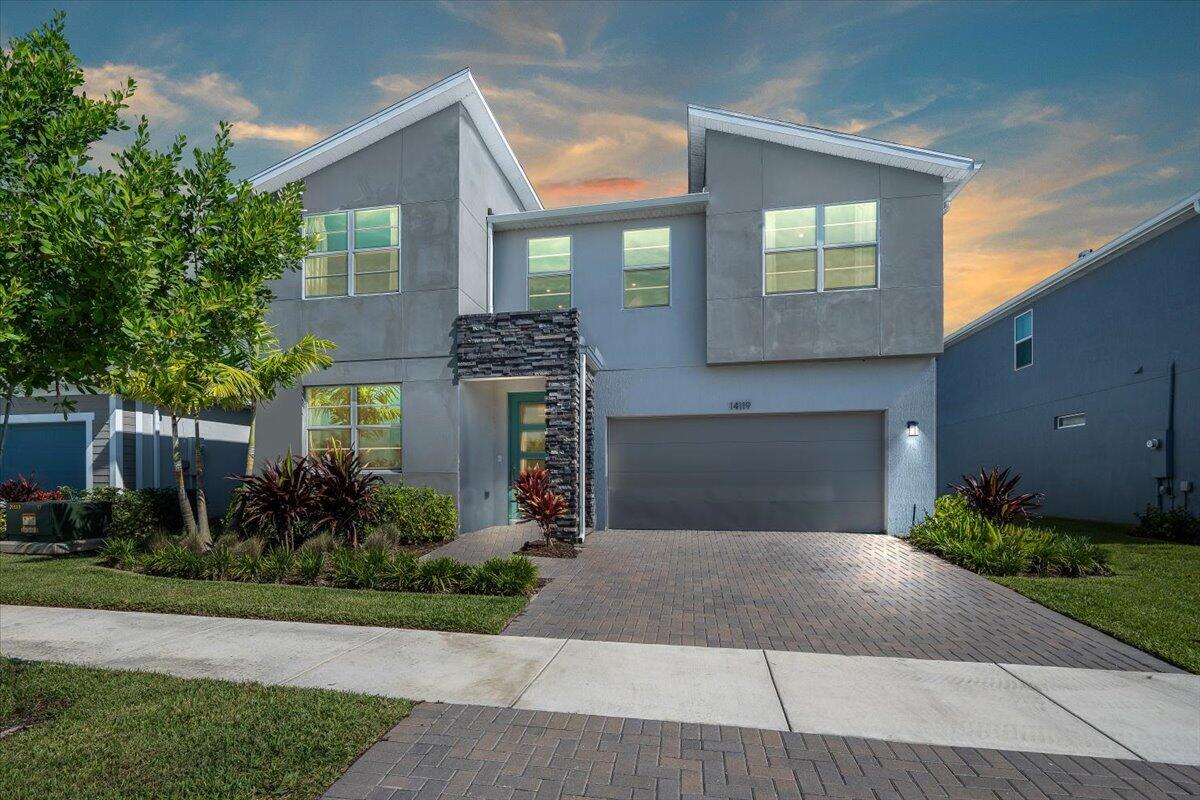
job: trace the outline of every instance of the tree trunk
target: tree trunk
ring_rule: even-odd
[[[4,403],[3,419],[0,425],[0,464],[3,461],[4,449],[10,421],[12,402],[14,391],[13,387],[9,386],[5,388],[3,399]]]
[[[198,543],[202,551],[206,551],[211,545],[212,540],[207,510],[205,480],[203,446],[203,439],[201,433],[201,422],[199,412],[195,418],[195,452],[198,538]]]
[[[186,491],[178,428],[178,418],[173,410],[170,414],[171,418],[172,456],[181,514],[187,535],[195,536],[197,532],[196,523]]]
[[[249,425],[247,448],[244,476],[253,476],[255,459],[255,439],[257,408],[257,404],[253,404],[250,410],[251,415]]]

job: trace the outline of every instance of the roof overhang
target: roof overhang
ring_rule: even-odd
[[[488,216],[494,231],[546,228],[555,226],[656,218],[704,213],[709,197],[707,191],[677,196],[636,200]]]
[[[250,181],[256,190],[273,191],[292,181],[301,179],[396,132],[457,103],[463,105],[484,142],[526,209],[542,209],[541,202],[492,113],[469,69],[464,69],[326,138],[253,176]]]
[[[1067,266],[945,337],[943,346],[950,346],[1001,319],[1042,296],[1047,295],[1090,273],[1119,256],[1164,233],[1185,221],[1200,214],[1200,192],[1196,192],[1127,231],[1101,247],[1083,255]]]
[[[705,163],[705,140],[707,130],[719,131],[818,152],[942,177],[944,202],[947,206],[984,164],[969,157],[928,150],[815,127],[769,119],[705,106],[688,105],[688,139],[689,191],[698,191],[706,186]]]

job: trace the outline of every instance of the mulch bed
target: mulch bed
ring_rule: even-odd
[[[447,544],[449,540],[448,541],[428,542],[413,544],[396,545],[394,549],[397,551],[408,553],[418,558]]]
[[[548,546],[543,540],[525,542],[517,552],[526,556],[550,558],[575,558],[579,555],[574,545],[556,540],[552,540]]]

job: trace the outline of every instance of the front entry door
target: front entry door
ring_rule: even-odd
[[[545,466],[546,405],[544,392],[525,392],[508,394],[509,467],[508,515],[510,522],[516,522],[518,515],[514,493],[511,487],[522,469],[533,466]]]

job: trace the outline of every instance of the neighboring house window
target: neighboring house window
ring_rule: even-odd
[[[357,452],[366,468],[384,470],[400,470],[402,466],[402,397],[400,384],[312,387],[306,388],[307,453],[312,454],[326,452],[336,447],[352,449]]]
[[[1019,370],[1032,364],[1033,358],[1033,328],[1032,309],[1014,317],[1014,369]]]
[[[1083,413],[1074,413],[1055,417],[1055,428],[1060,429],[1084,426],[1086,423],[1086,415]]]
[[[399,290],[399,208],[389,207],[311,215],[305,218],[306,233],[317,238],[315,250],[304,260],[305,298],[348,296],[395,292]]]
[[[558,310],[570,308],[571,303],[571,269],[572,263],[571,236],[532,239],[528,241],[527,279],[528,299],[528,310]]]
[[[629,230],[623,231],[623,307],[629,309],[670,305],[670,228]]]
[[[764,289],[767,294],[873,288],[877,286],[878,241],[877,201],[766,211],[764,223]]]

